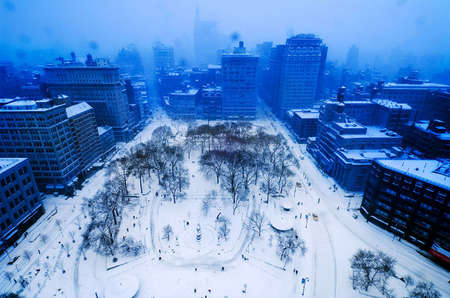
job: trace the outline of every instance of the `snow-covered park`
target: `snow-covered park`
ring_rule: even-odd
[[[163,111],[157,111],[145,129],[129,143],[120,145],[118,151],[105,167],[89,178],[73,197],[47,195],[42,199],[47,211],[19,242],[1,257],[0,293],[13,292],[25,297],[297,297],[386,297],[377,289],[371,286],[367,292],[353,288],[351,258],[360,249],[383,252],[396,260],[394,277],[388,280],[391,297],[406,297],[415,286],[404,281],[406,276],[416,282],[431,281],[444,298],[450,296],[448,272],[421,255],[413,245],[400,241],[391,234],[365,221],[356,209],[360,206],[361,194],[350,196],[335,185],[334,181],[321,173],[305,151],[304,145],[297,144],[287,129],[266,110],[261,110],[258,120],[243,124],[204,121],[184,122],[169,119]]]

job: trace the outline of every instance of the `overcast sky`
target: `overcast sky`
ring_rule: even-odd
[[[98,54],[109,55],[115,54],[119,48],[131,43],[136,43],[141,50],[150,48],[154,41],[158,40],[187,49],[192,48],[192,36],[196,2],[199,6],[201,19],[216,21],[221,32],[227,35],[236,30],[250,47],[260,41],[271,40],[277,43],[284,42],[287,36],[296,33],[316,33],[329,45],[329,59],[344,59],[347,50],[353,43],[358,46],[362,57],[378,54],[387,55],[395,50],[416,55],[448,55],[450,51],[450,0],[257,0],[60,0],[0,0],[0,49],[4,58],[17,49],[25,52],[34,49],[76,50],[80,55],[93,50],[89,48],[89,41],[95,41],[98,46]]]

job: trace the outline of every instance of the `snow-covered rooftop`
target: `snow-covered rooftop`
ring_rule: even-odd
[[[442,133],[436,132],[428,129],[429,123],[429,121],[419,121],[421,122],[417,122],[414,124],[416,128],[417,128],[428,133],[433,134],[437,137],[442,140],[450,140],[450,133],[446,131]]]
[[[25,158],[0,158],[0,174],[9,169],[13,167],[21,162],[22,162],[27,159]]]
[[[384,99],[374,99],[376,100],[372,100],[379,105],[389,108],[394,109],[396,109],[411,110],[411,106],[407,105],[409,104],[402,103],[398,103],[390,100]]]
[[[367,130],[365,134],[346,134],[340,135],[341,137],[345,139],[356,138],[402,138],[397,133],[393,132],[381,127],[371,126],[366,126]],[[361,128],[365,127],[358,124],[356,124],[360,126],[357,128]]]
[[[66,108],[66,111],[67,115],[69,118],[75,116],[79,114],[87,111],[93,108],[88,104],[86,102],[82,102],[77,104],[76,104]]]
[[[292,112],[302,119],[318,119],[319,117],[319,111],[315,109],[304,109],[300,110],[292,110]]]
[[[450,190],[450,161],[443,162],[436,160],[377,160],[376,162],[383,167],[424,182],[432,184],[447,190]]]
[[[427,83],[415,84],[397,83],[392,82],[384,84],[384,88],[387,89],[449,89],[450,87],[449,85],[434,83]]]
[[[110,126],[101,126],[97,127],[99,135],[101,135],[112,129]]]

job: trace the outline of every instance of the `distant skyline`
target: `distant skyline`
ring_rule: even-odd
[[[450,27],[448,23],[449,0],[380,0],[376,1],[344,0],[339,1],[327,0],[310,1],[302,0],[270,1],[266,0],[254,1],[230,0],[226,1],[184,0],[158,1],[154,0],[106,1],[90,1],[86,0],[70,1],[46,0],[36,1],[14,0],[1,0],[0,13],[0,59],[26,60],[31,50],[48,49],[67,54],[73,49],[80,57],[91,51],[95,55],[115,57],[119,49],[130,43],[135,43],[140,51],[151,51],[152,43],[159,41],[175,47],[177,57],[194,61],[193,38],[195,10],[198,2],[201,20],[216,22],[220,33],[227,36],[236,31],[251,50],[258,42],[269,41],[284,43],[287,37],[299,33],[314,33],[320,36],[329,47],[329,59],[344,63],[348,49],[354,44],[360,49],[360,66],[374,61],[376,56],[387,59],[396,53],[405,56],[439,56],[446,58],[438,64],[450,65],[448,54],[450,50]]]

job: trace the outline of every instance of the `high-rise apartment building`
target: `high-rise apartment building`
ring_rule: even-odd
[[[70,122],[75,147],[79,157],[80,163],[80,170],[82,174],[86,173],[89,169],[102,155],[102,148],[96,122],[94,109],[85,102],[81,102],[81,103],[73,105],[67,108],[66,109],[67,116]]]
[[[5,105],[0,108],[0,157],[24,157],[29,158],[32,170],[40,191],[69,191],[80,171],[80,161],[74,143],[71,125],[66,113],[66,108],[64,104],[56,105],[49,99],[36,101],[28,100],[20,100]]]
[[[9,246],[14,243],[28,227],[32,224],[44,213],[44,209],[40,201],[40,196],[28,159],[22,158],[0,158],[0,253]]]
[[[321,39],[312,34],[300,34],[287,39],[286,44],[277,46],[272,53],[271,62],[271,69],[272,75],[271,79],[275,81],[274,85],[270,93],[272,97],[269,101],[276,113],[283,117],[287,111],[293,109],[312,108],[318,101],[318,89],[322,88],[322,82],[327,53],[327,48],[323,43]]]
[[[256,117],[256,104],[257,100],[256,85],[256,73],[258,62],[258,57],[248,54],[242,41],[239,42],[239,46],[234,49],[233,53],[222,55],[222,111],[224,119],[251,119]]]
[[[89,54],[86,63],[87,64],[77,63],[72,61],[50,66],[44,68],[45,72],[45,82],[49,92],[52,97],[62,94],[67,95],[71,103],[79,103],[84,101],[94,108],[96,118],[98,125],[107,125],[112,127],[117,141],[126,141],[129,137],[129,119],[130,113],[126,96],[122,91],[123,87],[120,80],[118,68],[110,66],[107,61],[101,60],[93,61]]]
[[[173,69],[175,65],[174,55],[174,51],[173,47],[166,46],[162,43],[158,43],[153,46],[153,53],[154,67],[156,71],[167,71]]]

